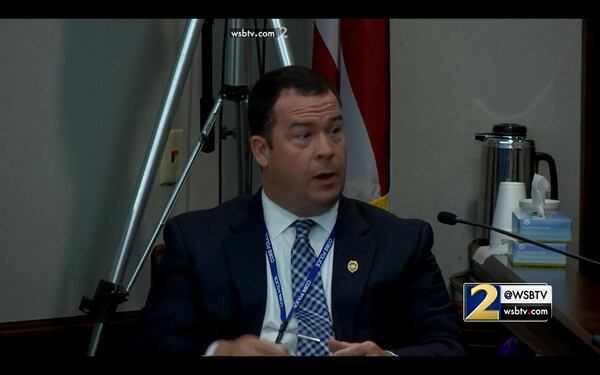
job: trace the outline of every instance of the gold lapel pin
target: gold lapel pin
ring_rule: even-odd
[[[350,273],[353,273],[357,271],[358,269],[358,262],[355,260],[350,260],[347,265],[347,268]]]

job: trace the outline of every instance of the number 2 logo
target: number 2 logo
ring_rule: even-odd
[[[498,291],[495,286],[488,284],[480,284],[472,287],[466,294],[465,298],[466,308],[464,318],[465,321],[478,320],[499,320],[499,309],[488,309],[497,301]],[[482,300],[479,301],[480,296],[475,295],[481,292],[485,293]],[[467,314],[468,310],[471,312]]]

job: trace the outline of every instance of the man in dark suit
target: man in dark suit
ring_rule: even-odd
[[[238,355],[459,355],[463,354],[457,320],[438,266],[431,252],[433,237],[431,226],[420,220],[399,218],[379,208],[342,196],[346,167],[346,147],[341,108],[335,89],[323,78],[308,68],[286,67],[267,73],[252,89],[249,100],[250,145],[262,174],[262,189],[253,196],[236,198],[216,208],[179,215],[166,223],[164,236],[167,249],[158,265],[144,311],[142,342],[147,349],[165,356]]]

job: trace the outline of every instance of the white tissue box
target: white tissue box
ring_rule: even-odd
[[[559,212],[550,212],[545,218],[516,209],[513,213],[512,232],[535,240],[549,242],[571,242],[571,233],[572,221],[565,213]]]

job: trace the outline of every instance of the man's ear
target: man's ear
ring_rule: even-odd
[[[250,139],[250,144],[251,150],[256,161],[262,169],[268,166],[270,158],[270,149],[266,139],[262,136],[258,135],[253,135]]]

